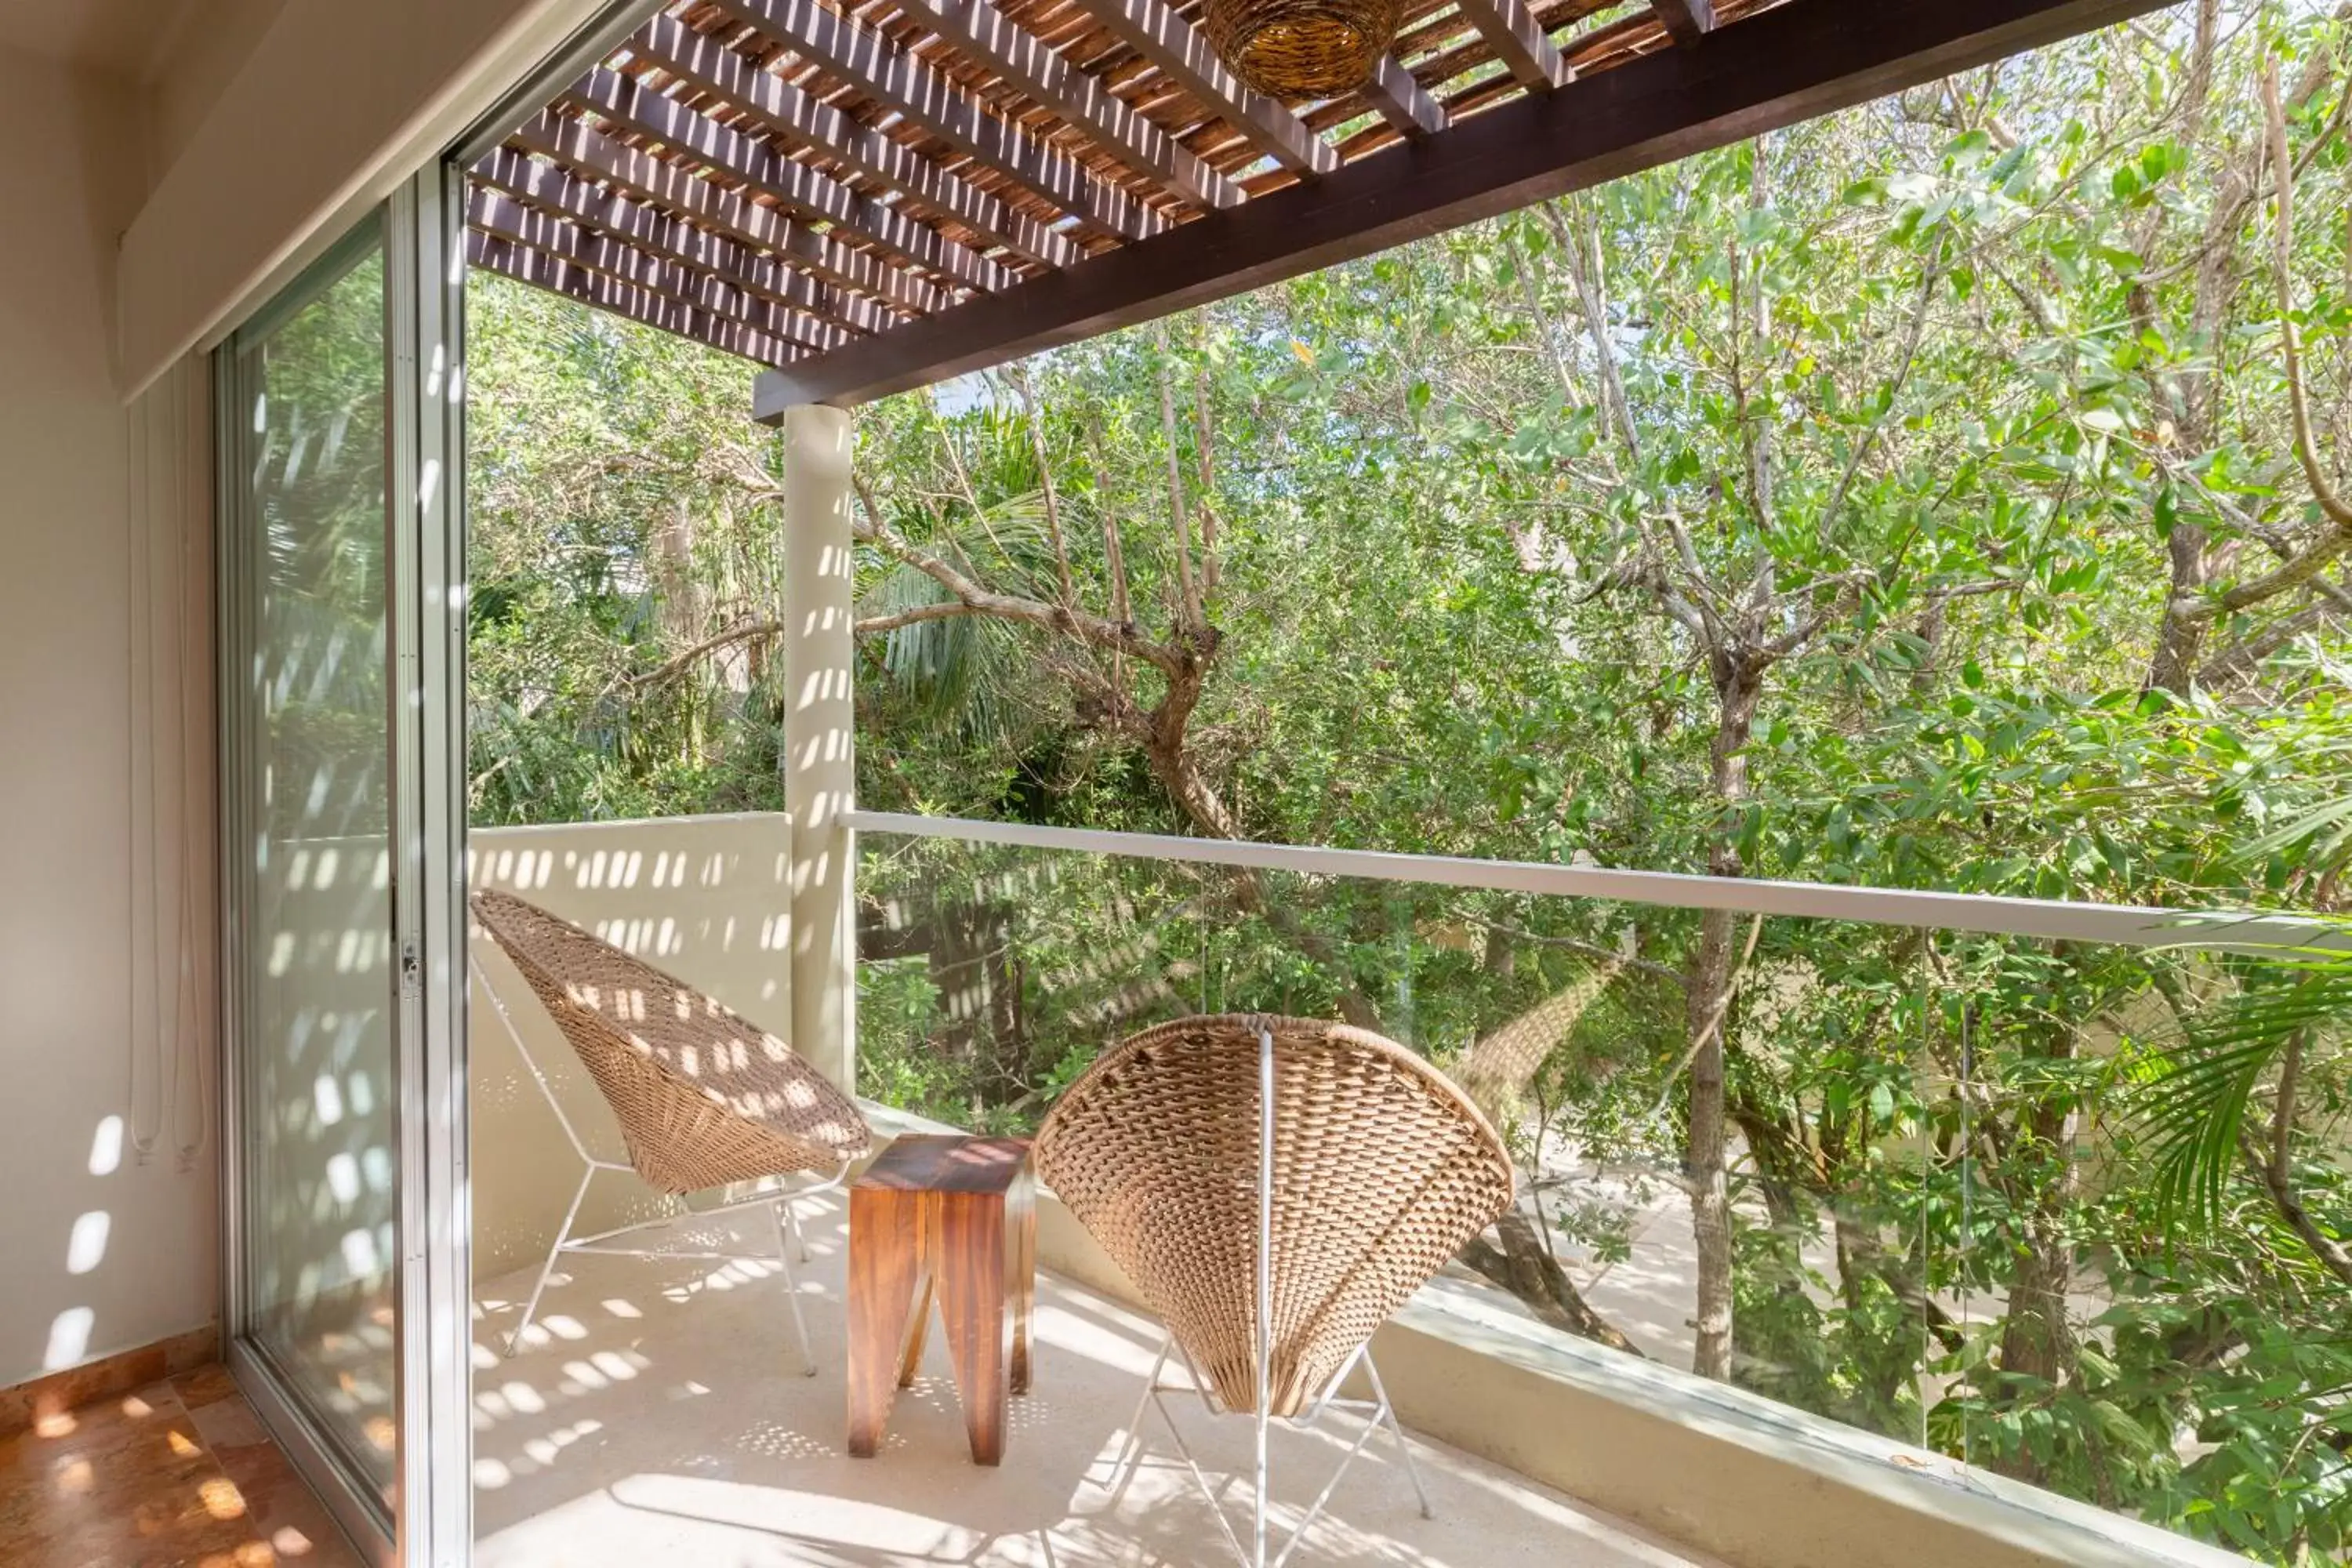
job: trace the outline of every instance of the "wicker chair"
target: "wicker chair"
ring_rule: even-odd
[[[1039,1131],[1034,1148],[1038,1173],[1138,1287],[1170,1334],[1129,1430],[1139,1463],[1144,1405],[1155,1405],[1202,1489],[1215,1495],[1169,1416],[1160,1378],[1172,1352],[1182,1358],[1209,1408],[1255,1417],[1258,1467],[1253,1546],[1245,1549],[1220,1508],[1217,1519],[1243,1563],[1265,1563],[1265,1426],[1275,1417],[1308,1425],[1332,1407],[1351,1408],[1392,1432],[1426,1516],[1427,1499],[1367,1347],[1375,1329],[1512,1201],[1513,1171],[1504,1142],[1472,1103],[1430,1065],[1381,1036],[1335,1024],[1262,1015],[1189,1018],[1140,1033],[1109,1052],[1070,1087]],[[1297,1546],[1339,1481],[1337,1474],[1293,1532],[1282,1558]],[[1366,1371],[1370,1399],[1335,1396],[1359,1362]]]
[[[586,1167],[565,1219],[505,1352],[510,1356],[529,1325],[559,1258],[567,1252],[698,1258],[735,1258],[738,1254],[614,1245],[624,1236],[750,1207],[765,1207],[772,1216],[804,1371],[814,1373],[792,1270],[792,1252],[806,1257],[793,1210],[794,1200],[838,1186],[851,1163],[869,1151],[870,1132],[856,1104],[778,1039],[673,977],[527,901],[503,892],[482,889],[470,897],[474,917],[513,963],[580,1058],[617,1119],[629,1158],[625,1164],[590,1152],[478,961],[472,970]],[[788,1193],[773,1188],[698,1211],[684,1205],[663,1216],[582,1237],[571,1235],[589,1186],[599,1171],[629,1171],[674,1198],[713,1188],[813,1173],[824,1179]]]

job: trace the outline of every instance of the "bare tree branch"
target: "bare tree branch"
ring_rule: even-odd
[[[2352,508],[2336,491],[2316,454],[2303,371],[2300,336],[2294,321],[2291,283],[2294,175],[2289,159],[2276,61],[2266,64],[2263,86],[2274,189],[2274,268],[2284,374],[2288,388],[2296,456],[2316,502],[2339,531],[2352,530]],[[2294,570],[2293,563],[2272,576]]]
[[[853,534],[933,579],[971,612],[1062,632],[1107,650],[1131,655],[1174,677],[1186,673],[1183,655],[1143,637],[1136,627],[1100,617],[1071,605],[1056,605],[1024,596],[994,592],[976,582],[940,554],[907,540],[886,521],[867,482],[861,477],[852,479],[865,516],[853,521]]]
[[[1167,363],[1168,343],[1163,331],[1160,341],[1161,356],[1156,371],[1165,457],[1170,510],[1177,544],[1176,561],[1180,596],[1180,616],[1187,636],[1196,634],[1206,623],[1195,578],[1192,521],[1186,502],[1179,449],[1171,377]]]
[[[1609,322],[1605,282],[1599,248],[1587,203],[1576,202],[1577,223],[1572,233],[1556,201],[1538,207],[1567,261],[1578,290],[1589,336],[1595,349],[1604,413],[1619,437],[1631,461],[1639,465],[1640,447],[1618,366]]]
[[[2293,1182],[2292,1141],[2297,1111],[2305,1030],[2297,1028],[2290,1032],[2281,1048],[2280,1078],[2274,1092],[2267,1148],[2259,1150],[2250,1145],[2243,1151],[2247,1164],[2264,1187],[2280,1215],[2324,1267],[2347,1287],[2352,1287],[2352,1250],[2320,1227],[2305,1209]]]
[[[1606,962],[1618,963],[1682,989],[1688,984],[1685,975],[1678,969],[1622,951],[1580,939],[1536,933],[1501,922],[1492,921],[1470,914],[1461,917],[1471,923],[1516,942],[1573,952]]]
[[[1201,512],[1203,598],[1213,603],[1221,580],[1219,532],[1220,525],[1216,510],[1213,458],[1213,418],[1206,353],[1194,368],[1194,417],[1200,490],[1198,500]]]
[[[2292,616],[2283,617],[2211,658],[2198,672],[2198,684],[2211,689],[2224,689],[2253,675],[2266,659],[2299,637],[2320,629],[2336,619],[2339,613],[2333,604],[2312,605]]]
[[[1817,526],[1823,539],[1844,510],[1852,486],[1890,418],[1913,368],[1937,285],[1942,276],[1941,259],[1931,261],[1923,272],[1918,300],[1907,325],[1896,370],[1887,384],[1885,404],[1852,453],[1838,479]]]
[[[1061,523],[1057,489],[1031,381],[1025,366],[1015,365],[1011,374],[1023,402],[1034,455],[1038,472],[1045,514],[1055,555],[1061,604],[1074,606],[1076,601],[1072,572]]]

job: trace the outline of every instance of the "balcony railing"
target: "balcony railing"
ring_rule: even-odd
[[[1381,1349],[1407,1425],[1730,1562],[1865,1561],[1882,1541],[1945,1542],[1953,1562],[2201,1563],[2232,1560],[2152,1521],[2213,1531],[2211,1511],[2184,1502],[2227,1457],[2231,1401],[2279,1397],[2281,1369],[2330,1355],[2326,1279],[2284,1258],[2268,1273],[2143,1210],[2148,1167],[2172,1154],[2148,1090],[2240,998],[2294,984],[2345,935],[2321,921],[1246,844],[859,813],[858,1089],[889,1114],[1024,1131],[1097,1049],[1133,1030],[1187,1012],[1268,1012],[1359,1018],[1440,1064],[1510,1133],[1523,1201],[1384,1332]],[[748,816],[500,830],[476,835],[476,877],[532,895],[785,1033],[788,869],[782,818]],[[544,1244],[569,1176],[541,1170],[526,1098],[477,1030],[477,1254],[485,1278],[516,1267]],[[2315,1439],[2277,1469],[2270,1508],[2322,1508],[2337,1448]],[[1706,1138],[1691,1137],[1692,1075],[1715,1082],[1714,1029],[1727,1047],[1719,1204]],[[1124,1284],[1066,1223],[1045,1260],[1118,1300]],[[1733,1001],[1693,1003],[1694,950],[1724,942]],[[2347,1408],[2319,1379],[2289,1398],[2321,1436]],[[2200,1362],[2168,1334],[2192,1310],[2231,1342]]]

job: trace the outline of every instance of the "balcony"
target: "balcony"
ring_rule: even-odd
[[[1218,1527],[1163,1435],[1130,1477],[1120,1461],[1134,1405],[1160,1342],[1155,1325],[1133,1307],[1072,1273],[1075,1232],[1053,1226],[1039,1289],[1035,1392],[1013,1401],[1007,1458],[997,1471],[973,1467],[939,1335],[916,1384],[899,1395],[880,1455],[854,1460],[843,1452],[844,1229],[838,1199],[805,1207],[811,1258],[798,1271],[818,1374],[799,1375],[772,1268],[584,1257],[571,1263],[513,1358],[499,1355],[537,1270],[530,1267],[483,1283],[476,1338],[478,1562],[499,1565],[750,1562],[1008,1564],[1211,1562]],[[1391,1448],[1378,1440],[1353,1468],[1294,1561],[1317,1563],[1549,1564],[1567,1560],[1598,1568],[1656,1568],[1712,1562],[1503,1467],[1420,1434],[1416,1457],[1437,1517],[1422,1520]],[[1360,1427],[1330,1416],[1328,1431],[1277,1432],[1272,1456],[1278,1527],[1305,1509]],[[1189,1444],[1236,1512],[1244,1510],[1252,1458],[1249,1424],[1177,1405]],[[764,1218],[697,1229],[694,1246],[756,1250]]]
[[[995,1472],[969,1464],[953,1386],[936,1344],[873,1461],[844,1454],[844,1225],[838,1196],[804,1205],[812,1257],[797,1276],[818,1373],[799,1376],[776,1271],[763,1263],[568,1257],[513,1356],[500,1355],[581,1170],[481,984],[474,998],[477,1533],[482,1562],[1209,1563],[1220,1552],[1214,1521],[1157,1429],[1123,1486],[1118,1463],[1159,1336],[1131,1286],[1050,1197],[1042,1206],[1036,1391],[1014,1403],[1006,1463]],[[1527,1158],[1549,1248],[1578,1300],[1641,1355],[1557,1327],[1558,1307],[1498,1288],[1496,1258],[1466,1252],[1379,1333],[1372,1348],[1429,1479],[1435,1518],[1419,1518],[1385,1440],[1371,1444],[1294,1562],[1755,1565],[1895,1561],[1916,1563],[2222,1564],[2241,1558],[1970,1463],[1966,1353],[1999,1313],[1959,1258],[1918,1258],[1927,1297],[1913,1305],[1919,1353],[1888,1379],[1880,1406],[1822,1411],[1764,1321],[1737,1385],[1689,1374],[1696,1268],[1689,1208],[1648,1133],[1601,1129],[1565,1141],[1550,1119]],[[1024,1026],[1006,1013],[1046,996],[1107,1039],[1188,1009],[1330,1010],[1297,972],[1252,975],[1244,960],[1251,921],[1202,899],[1205,863],[875,831],[861,837],[858,1065],[877,1133],[933,1126],[956,1092],[926,1067]],[[475,883],[514,890],[675,973],[770,1029],[787,1017],[788,821],[751,816],[488,830],[473,837]],[[1453,921],[1560,931],[1568,898],[1511,889],[1493,867],[1336,858],[1339,878],[1269,865],[1252,873],[1293,921],[1343,896],[1381,900],[1423,951],[1473,946]],[[1603,983],[1552,997],[1537,1035],[1493,1028],[1449,1065],[1474,1094],[1510,1061],[1587,1022],[1623,1039],[1678,1038],[1680,999],[1608,984],[1633,961],[1598,942]],[[478,935],[480,968],[587,1143],[616,1158],[618,1134],[583,1072],[505,962]],[[1829,1322],[1834,1249],[1893,1228],[1845,1215],[1793,1236],[1788,1321]],[[1276,1433],[1276,1542],[1356,1435],[1338,1421],[1328,1430]],[[1177,1417],[1233,1516],[1247,1512],[1251,1427],[1183,1405]],[[1832,1028],[1857,988],[1848,976],[1783,972],[1769,989],[1782,1025]],[[1056,911],[1116,911],[1128,940],[1091,943],[1005,994],[1007,953],[1049,958]],[[1796,912],[1768,918],[1927,955],[1937,950],[1928,894],[1916,928],[1879,928]],[[582,1208],[583,1231],[660,1213],[653,1194],[618,1174],[598,1180]],[[687,1222],[671,1235],[679,1251],[761,1251],[758,1215]],[[1625,900],[1597,908],[1628,955],[1678,912]],[[1890,1138],[1887,1157],[1916,1162],[1919,1203],[1960,1202],[1933,1159]],[[1409,990],[1389,1000],[1411,1043],[1435,1049],[1448,1021],[1415,1014]],[[2088,1326],[2110,1305],[2084,1268],[2068,1310]],[[937,941],[948,915],[992,929],[954,952]],[[1997,1110],[1994,1087],[1958,1084],[1960,1098]],[[1920,1055],[1921,1092],[1954,1091]],[[1739,1200],[1751,1231],[1771,1229],[1754,1196]]]

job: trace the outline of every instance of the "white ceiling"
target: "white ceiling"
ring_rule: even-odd
[[[184,31],[213,0],[0,0],[0,48],[9,48],[145,83],[162,75],[181,43]]]

